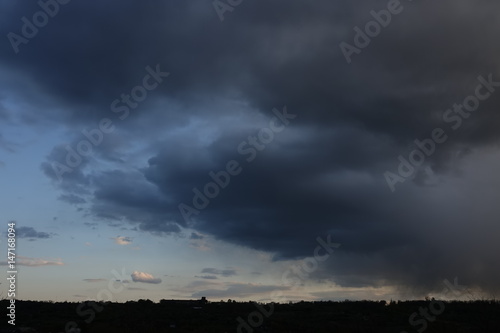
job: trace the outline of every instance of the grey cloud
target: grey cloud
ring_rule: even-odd
[[[69,194],[65,195],[63,193],[58,199],[62,201],[68,202],[68,203],[76,205],[77,204],[81,204],[86,203],[86,200],[78,196],[73,194]]]
[[[203,268],[201,272],[202,273],[206,273],[210,274],[219,275],[226,277],[237,275],[236,270],[234,269],[224,269],[224,270],[213,268]]]
[[[198,276],[198,275],[194,277],[208,280],[213,280],[218,279],[218,277],[214,275],[206,275]]]
[[[17,227],[16,230],[16,236],[19,238],[24,238],[43,239],[47,239],[53,237],[54,233],[49,233],[37,231],[32,227],[26,227],[22,226],[24,227]]]

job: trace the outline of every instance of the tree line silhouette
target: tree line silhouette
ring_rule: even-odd
[[[204,300],[162,300],[156,303],[149,300],[128,301],[124,303],[108,302],[86,302],[16,301],[16,326],[8,325],[6,318],[0,323],[0,333],[10,332],[54,333],[64,332],[67,322],[76,322],[81,333],[166,332],[238,332],[238,317],[245,318],[256,309],[254,302],[219,301],[211,302]],[[430,300],[414,301],[328,301],[260,304],[268,309],[272,307],[273,311],[258,327],[240,328],[240,332],[338,332],[342,333],[415,332],[441,333],[462,332],[500,333],[500,302],[495,300],[455,301],[444,302],[445,308],[424,326],[409,323],[409,319],[415,311],[414,321],[420,318],[419,309],[429,308]],[[0,306],[5,309],[8,305],[8,300],[1,300]],[[99,309],[92,317],[87,310],[92,308]]]

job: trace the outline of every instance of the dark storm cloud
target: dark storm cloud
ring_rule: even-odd
[[[86,201],[93,216],[139,224],[140,230],[161,234],[177,233],[187,226],[222,240],[273,253],[275,259],[312,256],[317,238],[328,234],[343,247],[316,272],[317,279],[328,279],[345,286],[395,285],[424,292],[438,287],[442,279],[456,277],[490,290],[498,289],[499,271],[494,263],[499,249],[494,240],[497,192],[491,180],[495,177],[494,168],[479,172],[479,164],[467,171],[484,175],[482,188],[469,178],[459,191],[478,193],[474,196],[453,196],[453,190],[463,163],[472,156],[485,159],[485,150],[498,143],[500,92],[494,92],[455,132],[443,120],[444,111],[473,93],[480,75],[500,81],[497,13],[500,5],[493,1],[402,2],[404,9],[348,65],[338,45],[342,42],[353,43],[355,26],[363,27],[372,18],[369,11],[385,9],[388,1],[317,1],[313,3],[300,1],[245,2],[221,22],[209,1],[141,3],[129,0],[100,3],[70,2],[16,55],[6,38],[0,52],[0,69],[8,79],[0,80],[13,96],[31,105],[20,118],[30,125],[50,120],[71,128],[72,147],[85,138],[80,131],[96,127],[103,116],[112,120],[116,130],[93,149],[95,154],[83,160],[58,183],[51,162],[65,163],[68,147],[61,143],[50,152],[41,169],[63,192],[62,201]],[[429,138],[433,129],[442,127],[450,136],[416,173],[415,179],[397,185],[397,192],[392,194],[383,177],[385,171],[397,172],[398,155],[408,156],[414,146],[413,140]],[[229,160],[238,160],[243,171],[188,224],[178,212],[180,202],[192,205],[193,188],[201,188],[211,180],[207,173],[223,170]],[[273,115],[271,109],[284,107],[297,116],[250,164],[237,150],[238,145],[265,126]],[[147,67],[157,65],[171,74],[123,121],[111,109],[111,103],[142,83]],[[20,32],[22,16],[30,17],[39,7],[33,3],[3,5],[5,19],[0,22],[0,33]],[[481,202],[482,193],[492,199]]]

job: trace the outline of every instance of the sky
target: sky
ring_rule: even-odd
[[[315,1],[284,0],[268,1],[140,1],[124,0],[93,1],[43,0],[38,2],[0,0],[0,149],[1,265],[7,272],[7,222],[16,221],[17,298],[54,301],[164,299],[186,299],[280,301],[366,299],[413,299],[430,295],[446,298],[462,298],[465,294],[449,293],[445,286],[454,281],[474,297],[498,297],[500,290],[499,237],[500,161],[500,62],[498,2],[465,0]]]

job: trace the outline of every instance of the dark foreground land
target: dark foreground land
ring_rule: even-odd
[[[125,303],[95,302],[79,303],[63,303],[23,301],[16,301],[15,332],[36,332],[41,333],[72,332],[70,327],[77,327],[82,332],[96,333],[133,332],[149,333],[162,332],[290,332],[329,332],[350,333],[387,332],[398,333],[403,332],[463,332],[500,333],[500,301],[439,302],[430,300],[425,301],[385,302],[364,301],[322,302],[302,302],[291,304],[260,304],[228,301],[222,302],[186,301],[165,300],[155,303],[148,300],[140,300]],[[8,324],[9,317],[4,315],[0,327],[0,333],[7,332],[14,327]],[[8,301],[3,300],[0,304],[5,314]]]

